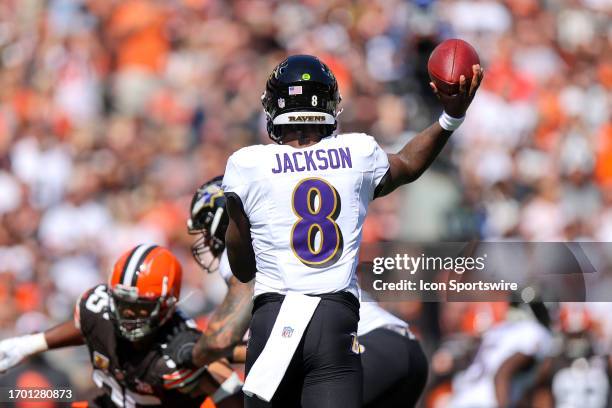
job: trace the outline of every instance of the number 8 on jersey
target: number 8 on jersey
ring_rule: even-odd
[[[337,191],[331,184],[320,178],[306,178],[298,183],[293,192],[292,199],[292,205],[293,211],[298,218],[291,231],[290,244],[295,255],[301,262],[310,267],[321,268],[333,265],[340,257],[343,251],[343,238],[339,226],[335,221],[340,213],[341,207],[340,197]],[[319,238],[319,244],[315,245],[317,234]]]

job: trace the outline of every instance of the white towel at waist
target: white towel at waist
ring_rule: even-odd
[[[271,333],[263,350],[252,367],[244,383],[243,392],[249,396],[254,395],[267,402],[271,400],[282,379],[288,367],[304,333],[321,299],[320,297],[304,295],[290,292],[285,296]]]

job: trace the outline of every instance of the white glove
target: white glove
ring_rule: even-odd
[[[0,373],[5,371],[19,364],[26,358],[34,354],[47,350],[48,346],[43,332],[37,334],[29,335],[11,338],[0,341]]]

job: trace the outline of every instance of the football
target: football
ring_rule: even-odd
[[[480,63],[479,57],[475,49],[468,43],[460,39],[448,39],[439,44],[432,52],[428,61],[428,72],[431,79],[440,91],[449,95],[458,93],[460,76],[464,75],[468,85],[473,75],[472,66]]]

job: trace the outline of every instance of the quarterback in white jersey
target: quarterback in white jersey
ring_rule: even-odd
[[[234,275],[244,283],[255,278],[255,296],[246,366],[247,376],[244,389],[246,406],[360,407],[362,403],[361,389],[362,373],[356,336],[359,310],[356,270],[362,227],[370,201],[418,178],[437,156],[454,130],[461,122],[482,78],[482,69],[477,65],[473,65],[473,77],[470,83],[462,75],[458,94],[450,96],[442,93],[430,84],[446,111],[439,120],[415,136],[396,154],[385,154],[371,136],[363,134],[334,134],[341,97],[335,77],[326,65],[317,58],[309,55],[294,55],[281,62],[270,75],[262,98],[269,135],[276,144],[246,147],[234,153],[228,161],[223,183],[229,217],[226,241],[229,262]]]
[[[317,294],[347,291],[358,297],[357,282],[355,274],[363,224],[369,202],[373,199],[376,188],[389,169],[387,154],[381,149],[372,137],[364,134],[343,134],[325,138],[315,145],[299,148],[288,145],[261,145],[244,148],[233,154],[228,161],[224,183],[226,191],[240,197],[250,223],[257,266],[255,281],[255,296],[270,292],[285,294],[289,291],[311,294]]]
[[[225,201],[221,188],[221,177],[215,177],[202,185],[195,193],[192,199],[188,224],[189,233],[198,236],[191,249],[197,263],[208,273],[218,272],[228,286],[228,291],[220,306],[213,312],[203,336],[195,347],[196,361],[204,363],[223,357],[239,362],[244,362],[243,336],[250,320],[253,291],[252,285],[238,282],[232,273],[225,249],[225,232],[228,222]],[[409,406],[415,403],[423,390],[427,377],[427,361],[419,344],[408,328],[408,324],[382,308],[364,292],[361,292],[360,319],[357,331],[364,375],[363,394],[365,404],[372,407],[395,406],[397,402]]]
[[[529,375],[528,368],[534,368],[535,364],[551,354],[552,346],[552,336],[549,330],[542,324],[532,317],[524,316],[520,319],[502,322],[484,333],[480,346],[471,365],[465,370],[457,374],[453,380],[453,396],[449,407],[456,408],[493,408],[515,406],[517,401],[511,401],[510,389],[512,380],[516,380],[518,374]],[[531,374],[535,374],[535,370],[531,370]],[[502,377],[507,377],[505,382]]]

